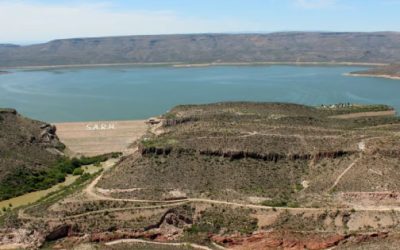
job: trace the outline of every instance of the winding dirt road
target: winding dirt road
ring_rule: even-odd
[[[149,241],[137,239],[123,239],[121,240],[112,241],[104,244],[108,246],[109,246],[126,243],[142,243],[156,245],[170,246],[185,247],[189,246],[196,249],[207,250],[214,250],[208,247],[192,243],[185,242],[183,243],[168,243]],[[219,248],[222,249],[226,249],[224,248]]]
[[[155,208],[160,208],[168,206],[175,206],[192,202],[197,203],[203,203],[214,204],[227,205],[236,207],[240,207],[256,209],[271,210],[269,209],[296,211],[325,211],[327,208],[305,208],[277,207],[273,207],[261,205],[248,204],[244,203],[239,203],[217,200],[194,198],[187,198],[175,200],[146,200],[130,199],[116,198],[105,196],[96,192],[96,187],[95,187],[102,177],[105,171],[99,176],[91,183],[87,187],[84,191],[88,198],[100,200],[119,201],[129,202],[148,203],[154,203],[165,204],[163,205],[159,205],[143,207],[139,209],[148,208],[148,209]],[[400,211],[400,207],[382,206],[377,207],[369,206],[361,206],[356,209],[362,211]],[[338,183],[343,175],[345,175],[348,170],[355,165],[359,158],[349,166],[339,177],[336,182]],[[89,214],[105,212],[106,211],[114,211],[110,209],[107,209],[102,211],[89,212]],[[131,208],[121,208],[121,210],[115,209],[115,211],[129,210]],[[101,189],[107,192],[112,192],[113,189]],[[133,208],[138,209],[138,207]]]

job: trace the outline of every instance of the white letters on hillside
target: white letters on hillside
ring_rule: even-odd
[[[87,124],[86,126],[86,130],[92,131],[99,130],[114,130],[115,128],[115,123],[96,123],[94,124]]]

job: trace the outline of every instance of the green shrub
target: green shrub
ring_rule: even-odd
[[[262,202],[261,204],[265,206],[274,207],[286,207],[288,204],[286,200],[279,199],[276,199],[272,200],[267,200]]]
[[[25,166],[21,166],[12,173],[8,175],[0,185],[0,200],[5,200],[27,193],[35,191],[47,189],[56,184],[65,181],[66,176],[70,174],[81,175],[81,178],[86,179],[90,178],[90,175],[86,177],[81,168],[81,166],[95,164],[99,164],[111,158],[118,158],[122,153],[112,153],[91,157],[71,158],[61,157],[56,164],[48,169],[37,171],[28,170]]]
[[[76,168],[75,170],[74,168],[73,174],[74,176],[81,175],[85,172],[84,171],[82,168]]]

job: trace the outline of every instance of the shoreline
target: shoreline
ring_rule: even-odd
[[[66,68],[86,68],[109,67],[126,66],[149,67],[160,67],[167,66],[177,68],[189,68],[202,67],[225,66],[252,66],[275,65],[282,65],[305,66],[374,66],[372,67],[381,66],[386,66],[390,64],[386,63],[373,63],[351,62],[286,62],[282,61],[280,62],[222,62],[200,63],[167,62],[149,63],[115,63],[93,64],[81,64],[59,65],[26,66],[20,66],[0,67],[0,69],[33,70],[59,69]],[[10,73],[5,71],[3,72]]]
[[[400,76],[394,76],[388,75],[382,74],[384,75],[376,74],[368,74],[352,73],[346,73],[345,76],[356,77],[366,77],[379,78],[383,78],[393,80],[400,80]]]
[[[177,64],[172,66],[177,68],[184,67],[201,67],[224,66],[250,66],[255,65],[253,66],[272,65],[279,65],[302,66],[383,66],[388,65],[390,64],[382,63],[372,63],[350,62],[288,62],[283,61],[279,62],[228,62],[208,63],[186,64]]]

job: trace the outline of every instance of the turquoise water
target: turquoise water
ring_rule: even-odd
[[[224,101],[247,101],[288,102],[315,105],[345,102],[371,104],[377,103],[391,105],[400,111],[400,81],[376,78],[347,77],[342,74],[363,69],[359,67],[310,67],[288,66],[223,66],[219,67],[191,68],[156,67],[109,67],[28,71],[16,70],[11,74],[0,75],[0,107],[15,107],[20,113],[33,118],[50,122],[104,120],[141,119],[164,113],[173,106],[180,104],[206,103]]]

